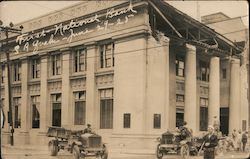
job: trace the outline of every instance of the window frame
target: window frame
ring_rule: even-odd
[[[74,100],[74,125],[85,125],[86,123],[86,91],[75,91],[77,92],[73,92]],[[83,109],[82,115],[83,113],[82,120],[81,122],[79,119],[76,119],[77,116],[76,113],[77,112],[81,114],[79,111],[76,111],[80,109],[76,109],[76,106],[78,106],[77,104],[81,103],[80,104],[82,103],[83,104],[82,107],[83,105],[82,109]],[[82,93],[84,97],[82,98],[81,99],[80,93]],[[76,98],[76,93],[78,96],[78,98]]]
[[[58,76],[62,74],[62,54],[60,53],[54,53],[50,55],[50,57],[51,71],[50,75],[53,76]]]
[[[13,119],[14,123],[13,124],[14,128],[18,128],[17,129],[21,128],[21,117],[22,119],[21,114],[21,97],[13,97],[13,106],[12,104],[13,112]]]
[[[99,68],[103,69],[106,68],[110,68],[114,67],[115,63],[114,53],[115,47],[115,43],[113,42],[105,42],[107,43],[99,44]],[[110,65],[108,61],[108,60],[110,60]],[[110,51],[110,53],[106,53],[109,51]],[[110,47],[110,48],[107,47],[111,46]]]
[[[209,82],[210,69],[210,65],[208,61],[199,60],[201,61],[199,61],[200,75],[200,80],[205,82]],[[204,68],[205,72],[203,70]]]
[[[5,64],[2,64],[1,67],[1,82],[3,85],[5,78],[5,72],[6,71],[5,67],[6,69]]]
[[[36,96],[31,96],[31,112],[32,114],[31,119],[32,117],[31,121],[32,119],[31,124],[31,128],[34,129],[39,129],[40,127],[40,95],[34,95]],[[38,126],[35,126],[35,125],[34,121],[38,121]],[[34,120],[34,117],[35,116],[37,117],[38,114],[38,119],[39,120]],[[36,109],[35,113],[36,111],[35,115],[34,115],[34,105]]]
[[[73,69],[73,73],[77,73],[87,71],[87,48],[76,48],[75,50],[74,48],[72,55],[73,59],[72,61]],[[83,61],[81,61],[82,59],[83,57]],[[83,70],[82,68],[83,65]]]
[[[131,128],[131,113],[124,113],[123,116],[123,128]]]
[[[222,68],[222,79],[225,80],[227,79],[227,69],[226,68]]]
[[[157,113],[156,112],[153,116],[153,128],[156,129],[161,129],[161,114]]]
[[[181,77],[185,77],[185,57],[181,55],[176,55],[176,61],[175,59],[176,69],[176,76]],[[179,74],[181,70],[182,74]]]
[[[113,129],[114,114],[114,110],[113,93],[113,88],[109,88],[105,89],[101,89],[99,90],[100,96],[100,129]],[[105,111],[110,111],[107,113],[105,113]]]
[[[199,124],[200,131],[207,131],[208,123],[208,98],[205,98],[201,97],[200,100],[200,126]],[[205,104],[202,103],[202,100],[206,101],[205,102]]]
[[[31,67],[30,66],[31,70],[30,72],[31,74],[31,79],[39,79],[41,75],[41,62],[40,58],[32,58],[30,63]]]
[[[21,73],[22,63],[20,61],[17,61],[13,62],[13,63],[12,67],[13,65],[12,71],[13,77],[12,81],[15,82],[20,82],[21,80]]]

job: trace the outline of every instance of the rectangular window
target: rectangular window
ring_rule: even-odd
[[[86,71],[87,65],[87,53],[86,49],[80,49],[76,50],[73,54],[73,58],[74,58],[73,62],[74,66],[74,72],[81,72]]]
[[[126,128],[130,128],[131,116],[131,114],[129,113],[125,113],[124,116],[124,120],[123,118],[124,122],[123,126],[124,125],[123,127]]]
[[[86,100],[86,95],[84,91],[79,91],[81,92],[74,92],[75,106],[74,124],[77,125],[83,125],[85,124],[86,116],[86,108],[85,104],[86,106],[85,98]]]
[[[226,70],[227,69],[222,69],[222,79],[226,79],[226,75],[227,77],[226,72],[227,74]]]
[[[4,109],[4,98],[1,98],[0,103],[0,107],[2,108],[1,111],[2,109],[2,114],[0,114],[4,116],[1,116],[5,119],[3,124],[2,127],[3,129],[5,124],[6,118],[4,112],[5,112]],[[0,113],[1,113],[1,112],[0,111]]]
[[[100,68],[106,68],[113,67],[114,65],[114,43],[110,43],[108,44],[100,45],[99,49],[100,51]]]
[[[52,126],[56,126],[60,127],[61,125],[61,93],[57,93],[59,94],[53,94],[51,95],[52,105]]]
[[[56,55],[51,55],[51,62],[52,76],[59,75],[61,75],[61,65],[62,61],[61,60],[61,54],[54,54]]]
[[[32,128],[39,128],[40,126],[40,96],[31,96],[31,100],[32,116]]]
[[[100,91],[100,128],[103,129],[112,129],[113,127],[113,89],[103,89],[101,90]]]
[[[182,56],[176,56],[176,76],[184,77],[185,66],[185,62],[184,64],[185,58]]]
[[[1,68],[1,83],[4,83],[5,73],[5,65],[2,65]]]
[[[20,128],[21,126],[21,98],[19,97],[14,97],[13,100],[13,108],[14,112],[13,110],[14,116],[13,114],[14,118],[14,128]]]
[[[207,81],[208,83],[209,79],[209,63],[204,61],[200,61],[200,77],[201,81]]]
[[[31,78],[34,79],[40,78],[40,59],[32,59],[31,62]]]
[[[21,81],[21,62],[15,62],[13,65],[13,81]]]
[[[154,114],[154,125],[153,125],[155,129],[160,129],[161,127],[161,114]]]
[[[176,102],[184,102],[184,95],[176,94]]]
[[[207,131],[208,123],[208,99],[206,98],[200,98],[200,131]]]

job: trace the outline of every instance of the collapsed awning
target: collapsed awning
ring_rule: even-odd
[[[219,33],[210,28],[204,24],[194,19],[186,14],[182,12],[170,5],[164,0],[149,0],[150,11],[148,12],[151,14],[151,19],[155,17],[155,19],[150,22],[155,24],[153,24],[154,28],[164,33],[168,37],[177,39],[186,43],[188,43],[218,52],[225,55],[238,55],[242,53],[243,49],[242,47],[238,46],[230,40]]]

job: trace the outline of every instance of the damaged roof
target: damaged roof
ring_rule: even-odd
[[[186,33],[184,34],[180,34],[184,37],[180,37],[179,34],[182,31],[186,29],[193,30],[191,29],[195,30],[194,34],[199,31],[201,34],[212,39],[213,39],[218,42],[221,47],[225,48],[227,49],[219,49],[228,52],[230,51],[228,50],[232,50],[233,54],[238,54],[242,53],[243,49],[239,46],[238,46],[233,42],[224,36],[202,23],[198,21],[186,14],[175,8],[163,0],[149,0],[149,4],[151,4],[154,8],[155,9],[160,11],[157,11],[162,13],[160,14],[164,16],[163,18],[169,21],[170,25],[174,25],[169,27],[175,30],[179,37],[180,38],[184,38]],[[202,42],[202,38],[197,40],[189,40],[186,42],[191,42],[200,45],[206,45],[206,43]]]

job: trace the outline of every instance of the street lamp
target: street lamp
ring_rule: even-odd
[[[21,29],[22,31],[23,27],[21,24],[20,29],[13,28],[14,24],[12,22],[8,25],[10,26],[3,26],[2,27],[3,23],[0,19],[0,31],[5,33],[6,38],[5,41],[5,50],[7,66],[8,89],[8,93],[9,99],[8,97],[9,108],[9,112],[10,118],[9,116],[10,122],[11,131],[10,136],[10,143],[13,147],[14,143],[14,135],[13,137],[14,131],[13,123],[12,110],[12,102],[11,85],[11,79],[10,72],[11,62],[9,56],[8,48],[9,42],[9,33],[12,33],[21,34]],[[2,111],[2,105],[0,108],[0,111]],[[1,144],[1,139],[0,141],[0,146]],[[2,130],[2,127],[1,128]]]

